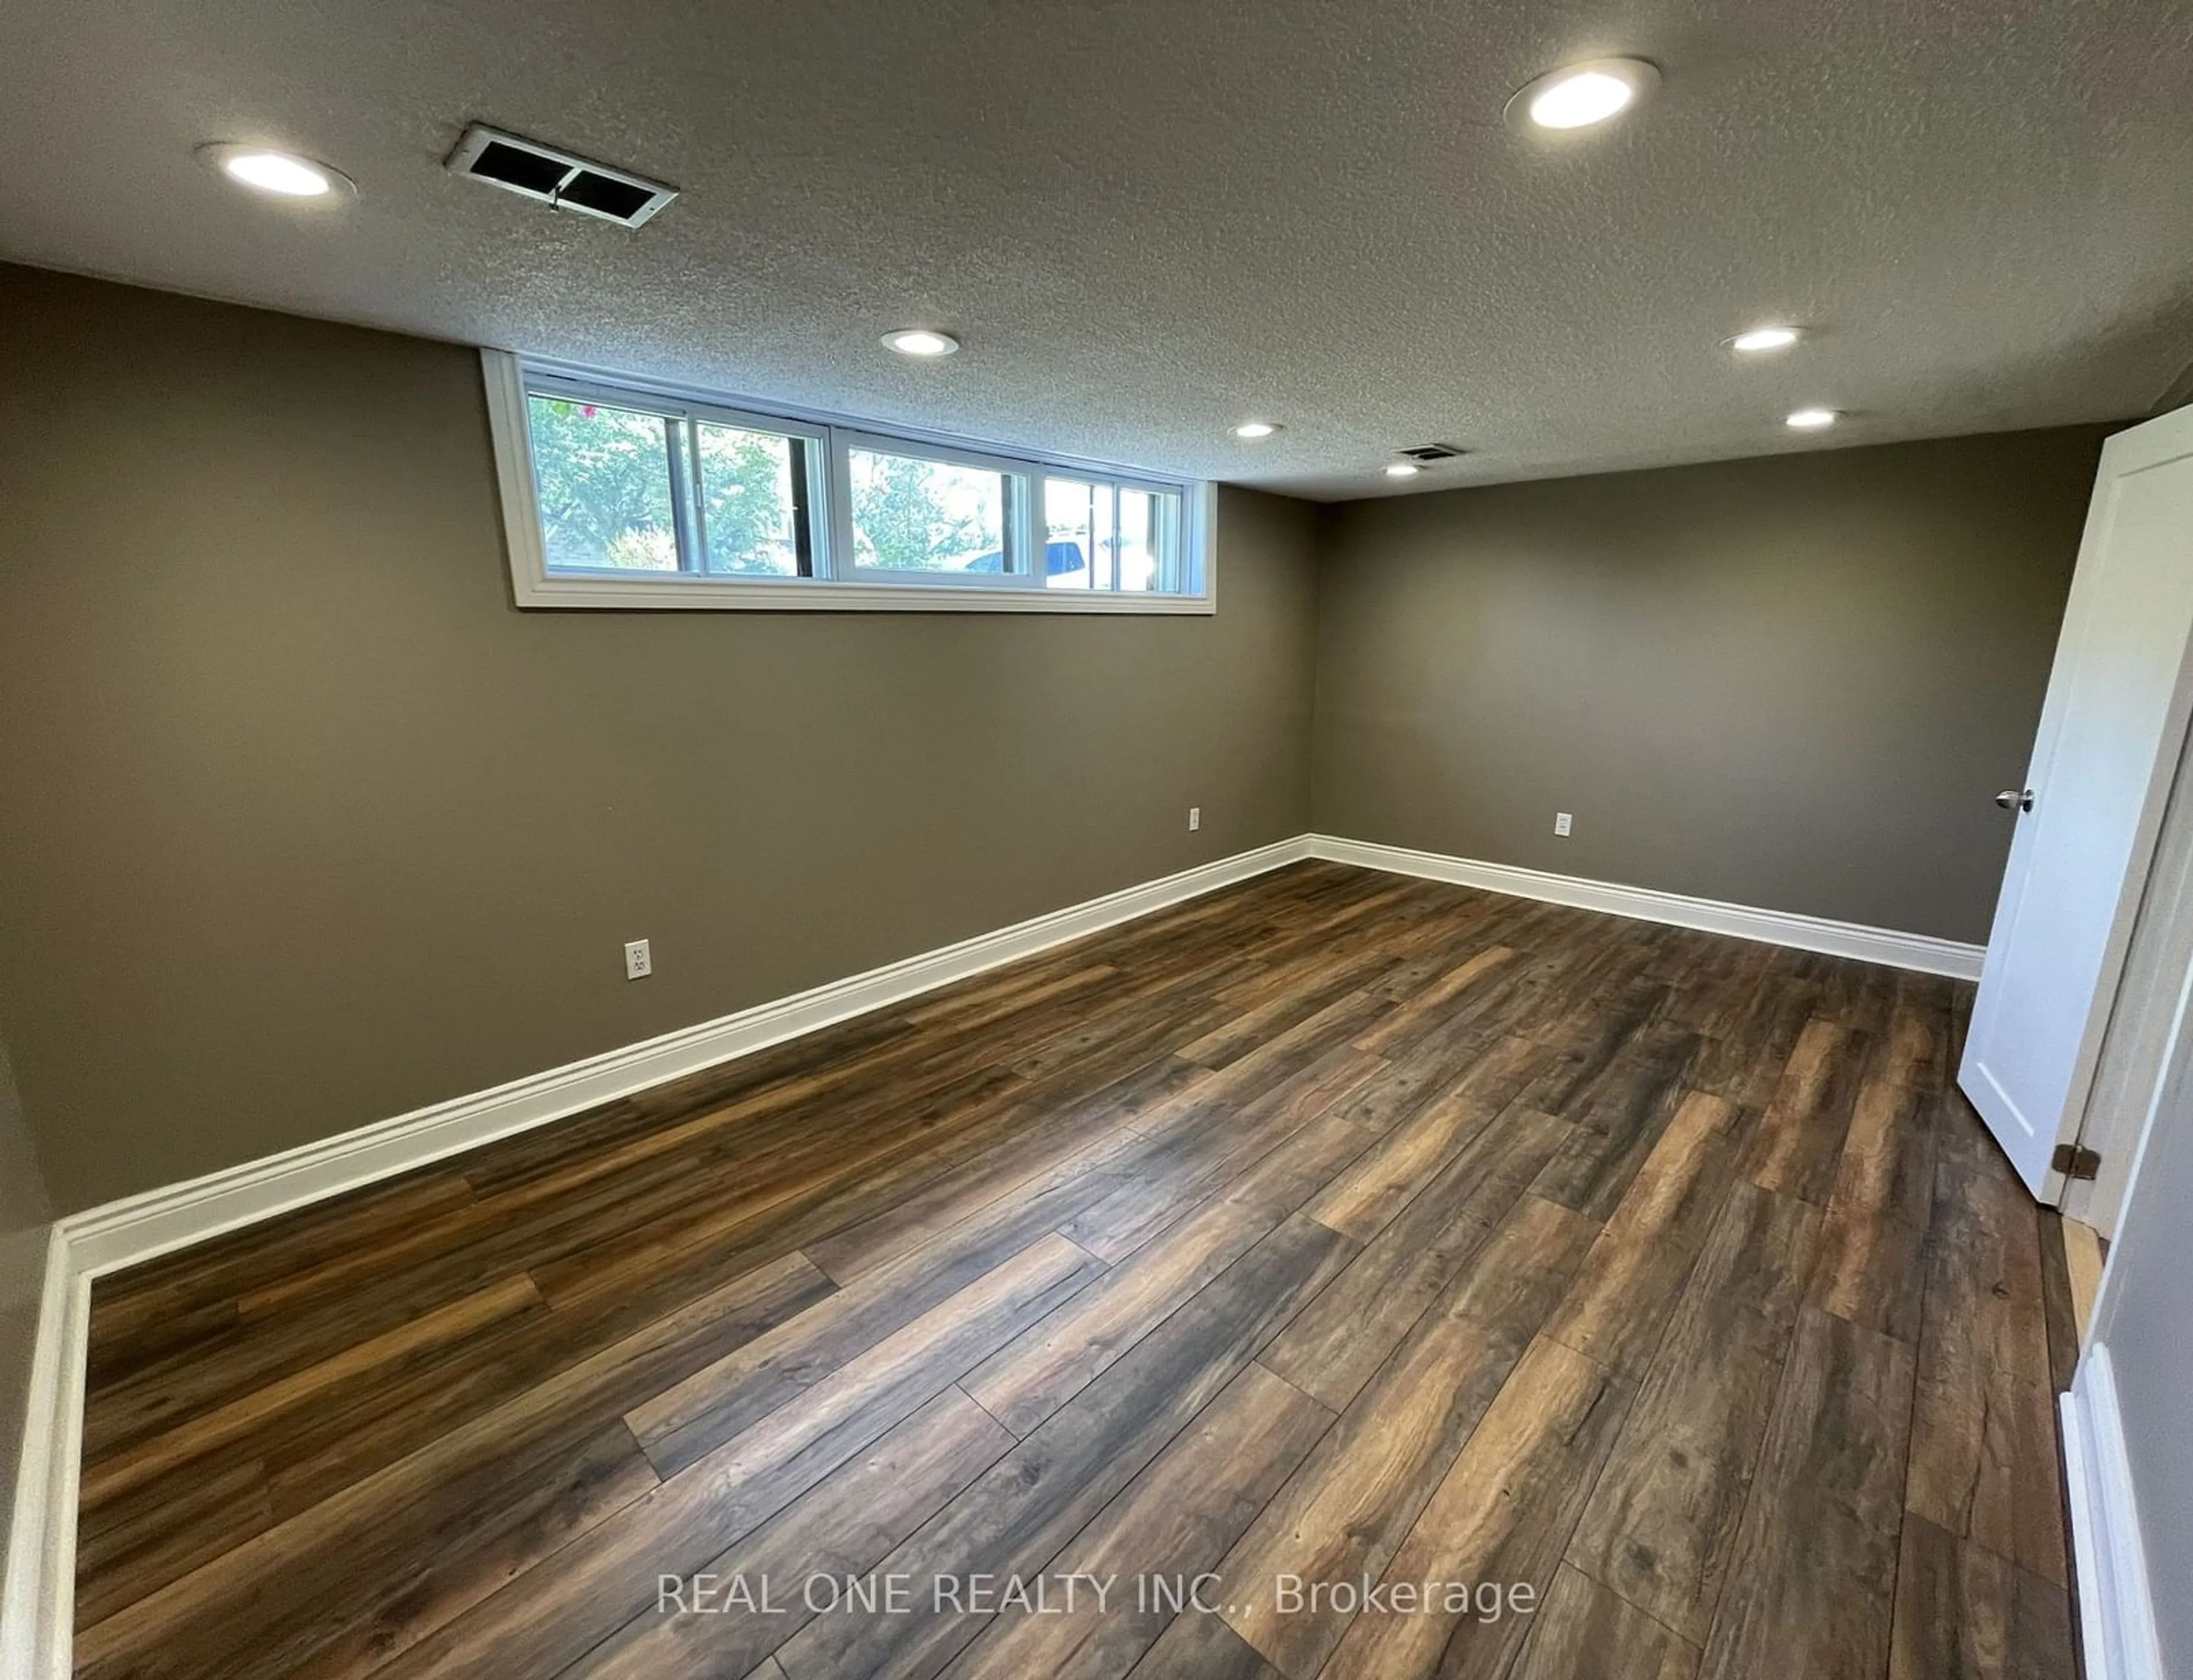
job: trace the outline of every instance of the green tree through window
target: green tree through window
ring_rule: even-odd
[[[1004,481],[999,473],[864,449],[850,450],[853,510],[860,564],[897,570],[1002,569]]]
[[[697,426],[701,494],[709,573],[792,575],[799,572],[798,540],[793,523],[796,460],[793,443],[787,437],[703,422]]]
[[[651,414],[564,397],[533,396],[529,402],[537,496],[550,564],[558,569],[679,569],[670,451],[684,446],[685,422]],[[798,571],[797,546],[792,523],[793,452],[790,439],[704,423],[697,428],[701,470],[699,495],[706,534],[709,572],[791,574]]]
[[[537,494],[550,564],[561,567],[674,570],[678,567],[667,433],[670,422],[660,416],[597,404],[535,396],[530,399]]]

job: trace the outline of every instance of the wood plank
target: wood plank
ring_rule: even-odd
[[[2081,1340],[2064,1248],[2062,1216],[2053,1209],[2040,1210],[2043,1315],[2050,1369],[2051,1390],[2058,1395],[2068,1391],[2075,1377]]]
[[[280,1675],[286,1680],[359,1680],[432,1630],[492,1594],[503,1581],[554,1555],[564,1541],[626,1511],[659,1488],[627,1432],[612,1423],[588,1437],[563,1475],[571,1484],[567,1491],[552,1479],[537,1487],[530,1478],[512,1479],[496,1490],[513,1507],[508,1515],[473,1506],[454,1524],[455,1542],[419,1556],[401,1591],[383,1597],[360,1614],[338,1617],[325,1602],[309,1620],[285,1630],[295,1643],[278,1658],[272,1643],[255,1638],[249,1664],[227,1663],[223,1676]],[[482,1529],[497,1537],[491,1546],[478,1543]]]
[[[1893,1000],[1877,1049],[1874,1076],[1926,1095],[1940,1097],[1950,1091],[1955,1063],[1951,1054],[1955,983],[1939,976],[1904,972],[1893,975]]]
[[[736,1346],[719,1358],[633,1405],[627,1414],[636,1431],[661,1463],[681,1466],[746,1428],[862,1351],[904,1328],[1029,1243],[1043,1241],[1045,1230],[1076,1205],[1075,1186],[1068,1184],[1020,1203],[993,1208],[953,1234],[950,1243],[933,1244],[870,1272],[783,1325]]]
[[[1702,1093],[1686,1094],[1588,1256],[1577,1280],[1545,1329],[1545,1334],[1615,1371],[1641,1377],[1731,1185],[1737,1111],[1726,1099]]]
[[[1702,1656],[1699,1649],[1572,1567],[1562,1565],[1551,1590],[1532,1614],[1530,1632],[1507,1680],[1692,1680]]]
[[[1545,1051],[1526,1039],[1510,1038],[1499,1041],[1348,1171],[1336,1177],[1308,1208],[1313,1218],[1360,1242],[1369,1243],[1452,1157],[1493,1122],[1543,1063]]]
[[[1969,1539],[2058,1586],[2068,1582],[2053,1408],[2051,1398],[2037,1209],[1976,1117],[1965,1110],[1945,1116],[1942,1125],[1912,1433],[1909,1508],[1960,1537]]]
[[[1187,1609],[1176,1616],[1144,1658],[1131,1672],[1131,1680],[1282,1680],[1277,1671],[1217,1615]]]
[[[1343,1043],[1238,1109],[1203,1111],[1193,1123],[1171,1114],[1152,1151],[1124,1167],[1125,1183],[1060,1227],[1068,1237],[1108,1263],[1123,1259],[1199,1200],[1240,1176],[1293,1133],[1371,1077],[1381,1065],[1379,1060]]]
[[[266,1468],[276,1517],[280,1521],[530,1393],[554,1398],[569,1416],[599,1420],[620,1414],[638,1398],[787,1323],[833,1292],[829,1280],[797,1254],[741,1276],[667,1315],[646,1319],[634,1330],[624,1302],[614,1299],[517,1320],[467,1349],[462,1361],[445,1361],[375,1389],[369,1402],[251,1442],[266,1454]]]
[[[1343,1410],[1426,1310],[1445,1296],[1566,1133],[1566,1123],[1528,1111],[1511,1111],[1508,1122],[1486,1132],[1460,1151],[1274,1344],[1263,1357],[1273,1370],[1337,1412]]]
[[[276,1518],[263,1465],[253,1459],[215,1472],[196,1466],[186,1477],[171,1479],[173,1496],[153,1500],[94,1530],[78,1532],[74,1626],[88,1627],[275,1524]]]
[[[198,1306],[180,1298],[138,1318],[135,1310],[168,1293],[148,1289],[131,1298],[126,1320],[123,1311],[107,1311],[108,1329],[93,1329],[87,1359],[86,1408],[93,1418],[116,1390],[142,1384],[152,1374],[186,1369],[236,1332],[240,1314],[232,1298]]]
[[[1385,1014],[1391,1005],[1365,987],[1356,986],[1275,1034],[1259,1037],[1246,1053],[1223,1060],[1212,1079],[1198,1084],[1194,1093],[1148,1116],[1143,1129],[1157,1136],[1176,1125],[1194,1126],[1213,1112],[1240,1106],[1245,1099],[1271,1089],[1347,1043],[1363,1026]]]
[[[561,1672],[566,1680],[654,1680],[654,1677],[736,1677],[747,1672],[816,1614],[804,1586],[811,1579],[833,1576],[840,1582],[867,1574],[892,1548],[1012,1446],[1012,1437],[956,1387],[946,1390],[856,1459],[733,1547],[682,1578],[666,1613],[660,1582],[655,1603],[632,1618]]]
[[[1885,1031],[1898,991],[1899,970],[1881,965],[1818,953],[1803,953],[1800,962],[1819,982],[1818,1013],[1824,1018],[1876,1040]]]
[[[1888,1660],[1914,1368],[1910,1346],[1810,1307],[1802,1310],[1701,1671],[1704,1680],[1751,1680],[1769,1671],[1802,1674],[1811,1680],[1869,1680],[1881,1674]]]
[[[1154,1578],[1188,1582],[1207,1572],[1296,1468],[1333,1420],[1330,1412],[1253,1362],[1045,1569],[1045,1579],[1112,1583],[1104,1598],[1084,1592],[1061,1612],[998,1617],[944,1672],[953,1680],[1018,1680],[1034,1675],[1056,1680],[1114,1680],[1131,1669],[1161,1633],[1175,1610],[1142,1585]]]
[[[1917,1516],[1907,1514],[1903,1532],[1889,1666],[1889,1680],[2067,1680],[2076,1672],[2068,1598],[2064,1590]]]
[[[1767,945],[1669,929],[1670,939],[1648,967],[1650,975],[1668,981],[1673,988],[1658,1019],[1670,1025],[1688,1029],[1714,1041],[1730,1040],[1745,1057],[1756,1053],[1756,1042],[1744,1034],[1759,998],[1776,990],[1766,984],[1765,971],[1775,948]],[[1716,1091],[1740,1102],[1743,1096]]]
[[[552,1306],[566,1306],[614,1292],[637,1297],[664,1280],[684,1279],[713,1266],[753,1264],[838,1231],[982,1155],[1011,1127],[1028,1094],[1027,1083],[987,1067],[894,1113],[890,1122],[850,1146],[829,1135],[773,1152],[768,1162],[728,1172],[736,1163],[709,1163],[715,1171],[687,1174],[721,1186],[716,1193],[688,1197],[668,1213],[620,1231],[588,1227],[575,1239],[557,1240],[530,1270]],[[1061,1114],[1056,1123],[1069,1126],[1076,1117]]]
[[[246,1313],[272,1313],[388,1278],[444,1272],[455,1283],[498,1277],[520,1255],[550,1301],[559,1300],[556,1263],[581,1274],[596,1289],[609,1287],[625,1275],[627,1245],[610,1239],[644,1228],[644,1254],[674,1241],[684,1223],[697,1224],[694,1240],[718,1240],[731,1218],[751,1218],[850,1173],[916,1150],[940,1117],[969,1107],[992,1112],[1008,1105],[1025,1083],[958,1043],[948,1055],[931,1050],[925,1075],[917,1064],[895,1091],[885,1071],[871,1071],[873,1107],[890,1109],[890,1123],[849,1140],[845,1127],[866,1106],[839,1106],[832,1127],[802,1136],[792,1108],[839,1076],[835,1071],[638,1137],[445,1217],[421,1223],[373,1249],[352,1251],[253,1290],[242,1300]],[[721,1177],[696,1171],[687,1151],[713,1139],[729,1157],[753,1163],[730,1197]]]
[[[2062,1232],[2076,1330],[2082,1342],[2090,1329],[2103,1267],[2102,1245],[2099,1233],[2091,1226],[2077,1220],[2066,1218],[2062,1222]]]
[[[1207,1070],[1218,1071],[1271,1044],[1337,1003],[1345,1002],[1351,1014],[1365,1007],[1354,1000],[1394,965],[1394,957],[1373,946],[1337,961],[1306,962],[1285,976],[1274,977],[1268,971],[1256,977],[1251,990],[1261,1001],[1243,1008],[1245,998],[1228,1003],[1224,1017],[1216,1025],[1179,1046],[1177,1055]]]
[[[1298,1216],[1281,1226],[1005,1457],[886,1559],[882,1568],[919,1579],[1036,1571],[1136,1477],[1191,1420],[1234,1379],[1268,1339],[1343,1261],[1354,1245],[1313,1221]],[[988,1618],[973,1610],[917,1602],[909,1614],[816,1621],[779,1649],[778,1660],[792,1680],[834,1675],[872,1680],[934,1673],[981,1632]]]
[[[1270,1588],[1282,1574],[1318,1582],[1378,1577],[1521,1357],[1562,1279],[1576,1267],[1593,1231],[1575,1214],[1526,1195],[1503,1224],[1474,1271],[1484,1288],[1462,1293],[1446,1311],[1430,1313],[1377,1372],[1277,1499],[1267,1507],[1221,1565],[1230,1626],[1276,1666],[1291,1676],[1314,1675],[1339,1640],[1348,1619],[1335,1612],[1282,1612]]]
[[[1532,1100],[1551,1111],[1575,1119],[1591,1103],[1594,1089],[1612,1064],[1632,1049],[1658,1049],[1690,1037],[1664,1030],[1653,1035],[1652,1026],[1670,993],[1669,985],[1638,975],[1606,987],[1573,985],[1565,965],[1557,962],[1540,970],[1543,994],[1559,994],[1561,1007],[1551,1009],[1531,1009],[1524,1018],[1528,1034],[1563,1054],[1561,1066],[1534,1090]],[[1629,1060],[1671,1077],[1680,1069],[1663,1066],[1661,1055],[1648,1053]]]
[[[1073,1111],[1074,1123],[1062,1125],[1028,1116],[1025,1129],[888,1207],[820,1238],[802,1243],[801,1253],[841,1285],[919,1249],[924,1243],[1015,1192],[1034,1194],[1098,1169],[1120,1158],[1137,1137],[1108,1113],[1100,1109]]]
[[[360,1375],[399,1363],[420,1362],[520,1315],[547,1311],[530,1278],[522,1275],[477,1292],[280,1380],[266,1384],[128,1449],[110,1454],[87,1465],[81,1477],[80,1497],[85,1506],[96,1507],[183,1464],[244,1437],[290,1409],[328,1403],[329,1397]]]
[[[232,1402],[238,1396],[344,1356],[377,1336],[403,1332],[421,1317],[479,1291],[508,1283],[517,1269],[484,1278],[427,1280],[419,1285],[363,1292],[357,1300],[319,1302],[272,1320],[244,1317],[232,1300],[222,1304],[228,1321],[111,1386],[86,1406],[84,1452],[89,1463],[130,1449]]]
[[[332,1655],[338,1671],[362,1671],[381,1654],[381,1638],[486,1599],[505,1580],[556,1551],[566,1534],[598,1523],[657,1487],[656,1479],[624,1426],[614,1421],[580,1436],[566,1429],[510,1459],[464,1458],[447,1479],[401,1472],[365,1489],[351,1506],[331,1500],[298,1522],[277,1526],[77,1633],[74,1654],[78,1680],[269,1680],[308,1673]],[[363,1505],[376,1506],[383,1522],[359,1521]]]
[[[1118,969],[1100,963],[1055,975],[1017,967],[921,1001],[901,1012],[902,1020],[917,1027],[948,1021],[963,1028],[995,1019],[999,1014],[1057,1001],[1119,977]]]
[[[816,1311],[760,1339],[627,1412],[624,1418],[658,1470],[667,1477],[694,1464],[728,1440],[785,1428],[788,1414],[798,1438],[837,1427],[840,1418],[865,1415],[879,1392],[890,1392],[905,1382],[934,1393],[1102,1272],[1102,1266],[1062,1236],[1052,1235],[877,1341],[863,1344],[866,1326],[848,1336],[846,1315],[823,1321]],[[788,1413],[781,1378],[798,1386],[796,1409]],[[768,1397],[767,1405],[751,1397],[752,1381],[759,1373]],[[763,1414],[750,1426],[744,1421],[755,1410]]]
[[[573,1538],[558,1554],[555,1569],[519,1571],[500,1591],[409,1646],[385,1671],[390,1680],[400,1676],[554,1674],[652,1604],[661,1575],[686,1576],[718,1557],[953,1385],[966,1369],[1093,1274],[1093,1262],[1056,1236],[1036,1243],[814,1385],[648,1494]]]
[[[1473,1264],[1455,1279],[1441,1306],[1449,1313],[1519,1328],[1541,1326],[1570,1287],[1596,1232],[1590,1221],[1526,1192],[1502,1218]]]
[[[1534,1340],[1396,1552],[1386,1575],[1400,1588],[1422,1582],[1526,1584],[1536,1592],[1555,1578],[1563,1544],[1626,1409],[1630,1392],[1622,1381],[1585,1357],[1543,1338]],[[1414,1595],[1354,1615],[1322,1673],[1331,1680],[1407,1680],[1434,1674],[1457,1680],[1483,1680],[1504,1675],[1529,1627],[1527,1618],[1505,1613],[1486,1618],[1442,1597],[1429,1607]]]
[[[1691,1093],[1682,1077],[1698,1039],[1696,1035],[1647,1030],[1611,1055],[1593,1077],[1552,1108],[1577,1124],[1533,1186],[1535,1192],[1603,1222],[1611,1217],[1675,1115]],[[1528,1100],[1538,1102],[1546,1085],[1533,1088]],[[1552,1083],[1557,1089],[1565,1082],[1558,1076]]]
[[[1787,954],[1768,949],[1771,953],[1738,1016],[1721,1036],[1702,1032],[1698,1049],[1683,1072],[1687,1085],[1725,1096],[1745,1108],[1763,1108],[1772,1100],[1790,1054],[1813,1013],[1817,987],[1790,977],[1774,959]]]
[[[1818,1016],[1807,1023],[1799,1037],[1772,1099],[1755,1130],[1745,1169],[1751,1180],[1763,1187],[1824,1206],[1835,1183],[1848,1117],[1871,1054],[1872,1042],[1849,1026]]]
[[[712,1115],[747,1097],[802,1089],[820,1076],[849,1077],[856,1068],[916,1050],[920,1037],[901,1018],[886,1011],[854,1018],[612,1101],[557,1124],[520,1134],[467,1156],[458,1163],[466,1181],[483,1200],[569,1167],[600,1160],[632,1140],[661,1134],[683,1122]]]
[[[1122,1357],[1144,1335],[1268,1233],[1283,1214],[1219,1200],[1196,1209],[1147,1249],[1135,1266],[1118,1268],[1004,1346],[971,1373],[963,1385],[970,1394],[1017,1437],[1025,1436]]]
[[[1005,1192],[965,1222],[978,1225],[1001,1209],[1033,1207],[1049,1197],[1062,1201],[1053,1223],[1114,1187],[1101,1180],[1123,1169],[1140,1146],[1131,1139],[1137,1117],[1169,1083],[1164,1061],[1146,1059],[1147,1043],[1138,1041],[1121,1054],[1029,1085],[1015,1084],[1004,1100],[985,1099],[964,1112],[919,1105],[899,1120],[909,1140],[880,1151],[865,1147],[824,1174],[809,1173],[807,1184],[728,1197],[725,1204],[641,1240],[620,1243],[611,1253],[571,1254],[534,1271],[551,1304],[567,1306],[610,1294],[639,1306],[679,1300],[728,1274],[806,1244],[819,1243],[965,1172],[977,1174],[1002,1151],[1029,1140],[1089,1139],[1091,1150],[1077,1161],[1021,1182],[992,1183]],[[955,1209],[948,1182],[941,1197],[919,1209],[919,1221],[931,1230],[983,1196],[966,1196]],[[956,1228],[948,1228],[943,1243],[957,1241]]]
[[[1866,1079],[1857,1095],[1834,1188],[1828,1199],[1822,1231],[1822,1253],[1809,1299],[1824,1311],[1915,1344],[1919,1338],[1925,1277],[1924,1251],[1932,1206],[1937,1111],[1941,1100],[1921,1089],[1878,1075]]]
[[[1431,1031],[1456,1016],[1456,1002],[1475,987],[1483,986],[1518,956],[1512,948],[1496,945],[1477,952],[1412,995],[1354,1041],[1358,1049],[1383,1055],[1394,1055],[1406,1051]]]
[[[1502,1104],[1519,1093],[1551,1054],[1526,1042],[1475,1029],[1441,1030],[1431,1034],[1384,1065],[1337,1110],[1369,1130],[1383,1134],[1392,1131],[1463,1079],[1473,1078],[1489,1101],[1496,1090],[1507,1086]]]
[[[259,1282],[380,1241],[411,1223],[468,1207],[477,1199],[468,1182],[455,1171],[436,1169],[363,1188],[314,1207],[311,1219],[250,1226],[101,1278],[92,1306],[91,1342],[103,1352],[91,1363],[109,1374],[128,1374],[126,1351],[135,1339],[149,1332],[156,1335],[177,1316],[206,1302],[229,1301]]]
[[[1703,1643],[1718,1603],[1812,1260],[1818,1214],[1809,1204],[1741,1183],[1732,1190],[1692,1274],[1692,1283],[1568,1546],[1568,1561],[1689,1641]]]

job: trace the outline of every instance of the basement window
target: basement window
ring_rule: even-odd
[[[768,412],[693,391],[612,378],[490,351],[483,353],[516,601],[521,608],[883,609],[1210,613],[1214,604],[1209,556],[1211,487],[919,434],[879,431],[829,416]]]

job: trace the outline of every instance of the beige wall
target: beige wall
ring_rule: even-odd
[[[510,604],[477,359],[470,350],[17,269],[0,270],[0,1018],[57,1203],[70,1209],[239,1162],[697,1021],[1302,831],[1306,824],[1314,511],[1304,504],[1229,490],[1219,503],[1221,613],[1211,618],[517,612]],[[653,940],[655,977],[623,980],[621,941]]]
[[[2010,826],[1988,797],[2020,774],[2037,711],[2100,431],[2012,435],[1397,499],[1326,509],[1228,489],[1220,506],[1221,613],[1208,620],[972,615],[518,613],[509,603],[477,360],[467,349],[0,266],[0,1017],[55,1205],[65,1210],[206,1172],[692,1023],[1315,826],[1327,831],[1963,939],[1983,938]],[[620,945],[651,938],[657,974],[624,982]],[[1573,841],[1550,838],[1555,809],[1577,814]]]
[[[1322,534],[1313,818],[1324,832],[1974,942],[1985,940],[2012,827],[1990,796],[2019,780],[2027,763],[2104,427],[1816,453],[1356,503],[1326,510]],[[1573,838],[1552,836],[1557,810],[1574,814]]]

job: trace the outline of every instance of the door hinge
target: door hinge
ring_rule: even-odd
[[[2086,1180],[2097,1179],[2101,1161],[2099,1152],[2093,1149],[2074,1144],[2061,1144],[2055,1148],[2050,1163],[2053,1170],[2072,1180]]]

